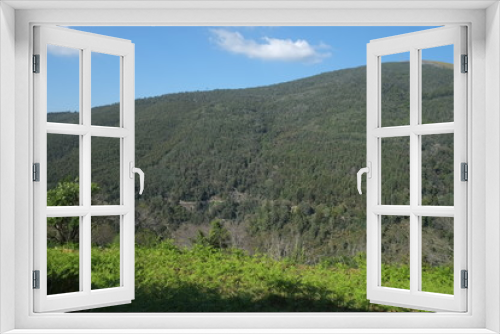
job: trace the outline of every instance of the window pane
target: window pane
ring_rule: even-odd
[[[454,134],[440,134],[438,135],[427,135],[421,137],[422,149],[422,205],[449,206],[454,206]]]
[[[409,175],[410,169],[409,165],[410,137],[393,137],[391,138],[381,138],[381,191],[382,199],[381,203],[384,205],[409,205],[410,199],[410,180]]]
[[[454,294],[454,277],[454,219],[449,217],[422,217],[422,291],[449,294]]]
[[[409,217],[403,216],[381,216],[381,230],[382,234],[381,243],[381,286],[388,287],[406,289],[410,289],[410,221]]]
[[[409,125],[410,107],[410,56],[409,52],[406,52],[397,54],[384,56],[381,57],[381,119],[383,127],[394,126]]]
[[[47,206],[67,206],[80,205],[79,176],[79,141],[79,136],[71,135],[51,134],[47,134]]]
[[[91,218],[91,238],[92,242],[91,269],[91,281],[92,289],[112,288],[120,286],[120,216],[96,216]]]
[[[47,45],[47,118],[48,122],[52,122],[78,124],[80,120],[80,50],[66,47],[51,45]]]
[[[79,272],[80,267],[79,244],[79,239],[80,217],[57,217],[53,218],[47,218],[47,295],[75,292],[80,291]]]
[[[91,81],[92,86],[91,91],[91,103],[92,107],[91,120],[92,125],[107,126],[120,126],[120,57],[118,56],[92,52],[91,61],[92,66]]]
[[[120,138],[92,137],[91,141],[92,149],[92,197],[91,205],[120,205]]]
[[[454,122],[454,66],[453,62],[454,50],[453,45],[439,47],[421,50],[422,64],[422,82],[421,86],[422,94],[422,124],[444,122]]]

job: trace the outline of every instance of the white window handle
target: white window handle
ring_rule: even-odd
[[[361,185],[361,178],[363,173],[367,173],[367,177],[370,178],[371,178],[371,162],[368,162],[368,167],[362,168],[357,172],[357,187],[359,194],[362,194]]]
[[[130,169],[129,170],[129,175],[131,179],[134,179],[134,173],[135,173],[139,174],[140,180],[140,187],[139,194],[142,195],[144,188],[144,172],[139,168],[134,167],[134,166],[133,162],[130,162],[129,165]]]

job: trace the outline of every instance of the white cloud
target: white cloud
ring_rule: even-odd
[[[79,50],[73,48],[63,47],[55,45],[49,45],[51,44],[47,45],[47,52],[55,56],[65,57],[69,57],[78,56],[79,54]]]
[[[247,39],[238,32],[234,32],[223,29],[212,29],[212,40],[223,49],[232,53],[245,55],[250,58],[254,58],[266,60],[311,63],[319,63],[324,59],[331,56],[331,53],[321,51],[331,48],[323,43],[317,46],[312,46],[305,40],[278,39],[267,37],[263,37],[263,42],[261,43],[251,39]]]

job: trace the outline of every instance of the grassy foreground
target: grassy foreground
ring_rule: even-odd
[[[263,255],[248,255],[239,250],[221,250],[207,246],[197,245],[190,249],[181,249],[167,241],[151,246],[136,246],[136,298],[131,304],[92,310],[100,312],[354,312],[379,311],[399,312],[412,310],[371,304],[366,298],[366,262],[363,255],[344,261],[328,261],[315,265],[306,265],[285,260],[277,261]],[[71,292],[78,288],[78,251],[69,247],[58,247],[48,248],[48,268],[49,286],[52,293]],[[92,289],[117,286],[119,282],[119,247],[112,244],[109,248],[92,248]],[[452,293],[453,278],[450,268],[428,268],[424,270],[428,279],[426,291]],[[393,287],[408,281],[409,268],[384,266],[382,279]]]

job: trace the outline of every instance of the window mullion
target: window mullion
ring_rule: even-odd
[[[79,49],[79,112],[80,110],[78,128],[83,124],[83,112],[84,108],[83,91],[84,83],[83,79],[84,73],[84,64],[83,51]],[[79,133],[79,138],[79,204],[81,208],[84,204],[84,188],[82,185],[84,178],[84,172],[82,166],[82,162],[84,161],[83,146],[84,148],[83,137]],[[85,287],[84,283],[85,279],[83,270],[81,269],[85,267],[83,252],[84,248],[82,243],[79,241],[79,291],[84,291]],[[84,234],[84,221],[83,216],[79,216],[79,238],[81,238]],[[52,124],[47,122],[47,130],[50,131],[49,129]],[[57,126],[59,125],[53,124]]]
[[[411,209],[410,220],[410,291],[415,294],[419,289],[421,279],[420,278],[421,269],[420,266],[421,245],[420,240],[419,218],[413,210],[419,205],[420,165],[420,150],[419,137],[414,131],[419,123],[420,90],[419,83],[419,50],[414,48],[410,50],[410,126],[412,130],[410,134],[410,205]]]
[[[83,234],[80,235],[80,249],[82,262],[81,272],[83,284],[83,291],[87,293],[91,292],[91,217],[90,213],[91,199],[91,135],[90,131],[91,121],[91,50],[87,48],[83,50],[82,83],[81,97],[82,101],[82,125],[88,130],[82,137],[83,146],[81,150],[82,154],[80,161],[82,173],[82,177],[80,181],[80,186],[83,190],[82,196],[83,200],[83,206],[89,210],[82,219],[82,228]]]

